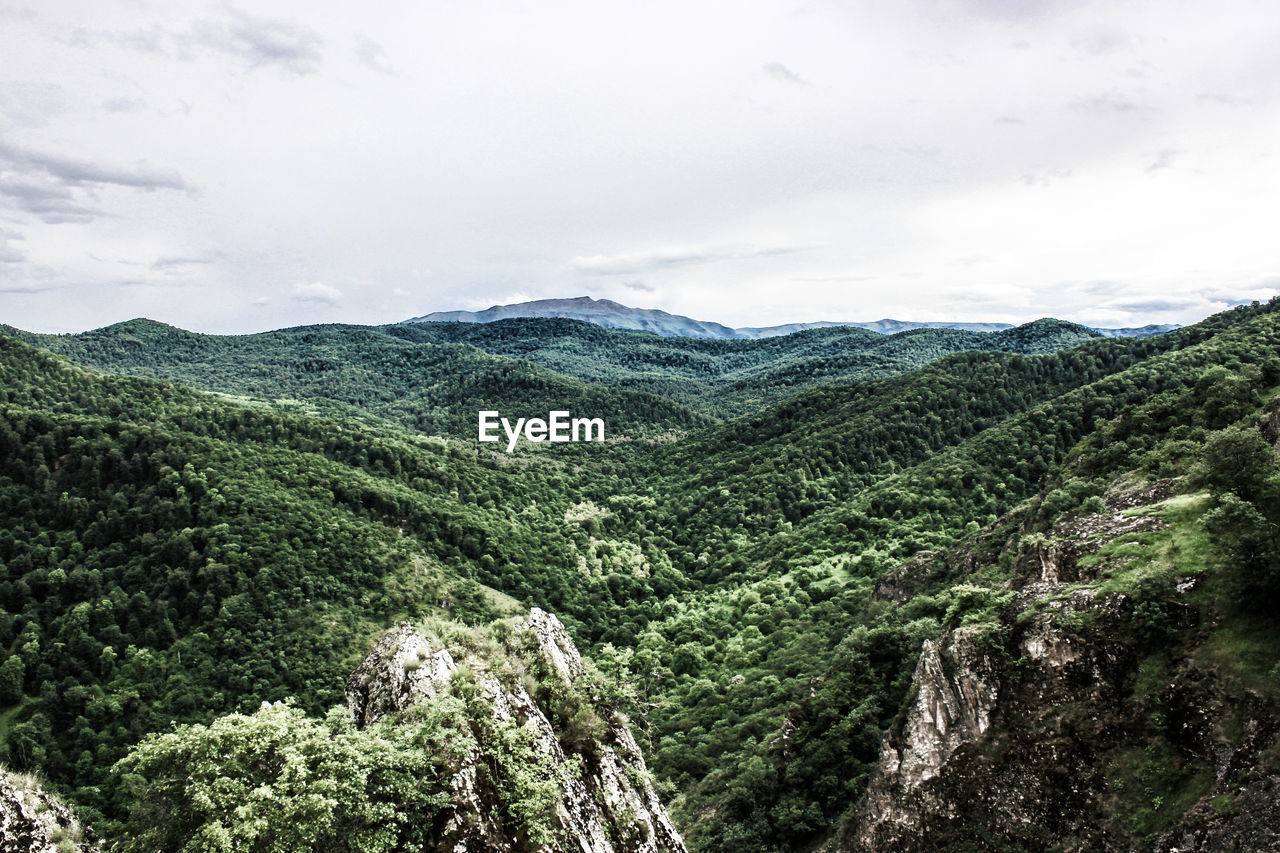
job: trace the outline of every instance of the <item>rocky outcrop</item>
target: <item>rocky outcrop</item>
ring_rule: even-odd
[[[915,832],[922,809],[923,785],[938,776],[956,750],[985,736],[999,695],[998,678],[990,657],[962,633],[947,636],[941,644],[926,640],[914,677],[915,693],[903,727],[884,743],[876,776],[867,796],[867,813],[857,842],[875,850],[878,836],[888,834],[885,827],[893,827],[893,835]]]
[[[437,833],[439,851],[536,849],[545,853],[684,853],[685,846],[653,787],[642,756],[625,720],[593,699],[592,707],[605,728],[586,756],[565,749],[555,714],[540,706],[529,684],[499,676],[497,661],[469,652],[459,660],[446,648],[437,648],[419,628],[403,625],[387,633],[346,683],[346,702],[358,725],[366,726],[410,709],[414,704],[452,690],[454,678],[468,679],[486,697],[495,722],[523,727],[531,736],[539,759],[538,774],[559,780],[560,797],[555,805],[556,839],[537,847],[498,821],[493,786],[486,783],[478,765],[484,752],[483,733],[450,782],[451,811]],[[529,649],[533,665],[558,684],[582,687],[587,670],[575,646],[557,617],[536,608],[512,625],[513,644]]]
[[[79,823],[67,807],[56,798],[44,791],[34,778],[27,774],[17,774],[0,768],[0,853],[97,853],[98,847],[85,839]]]
[[[838,850],[935,850],[971,843],[975,826],[989,834],[983,850],[1004,844],[1049,849],[1054,839],[1077,839],[1065,849],[1105,848],[1111,841],[1107,828],[1096,821],[1106,794],[1106,782],[1098,767],[1101,753],[1097,741],[1114,742],[1119,724],[1106,709],[1117,706],[1124,682],[1123,668],[1131,661],[1117,645],[1083,639],[1063,627],[1084,614],[1109,612],[1121,619],[1127,605],[1123,598],[1099,600],[1089,592],[1063,597],[1041,612],[1021,609],[1020,631],[1003,622],[995,629],[958,628],[925,645],[915,674],[914,697],[901,723],[891,730],[858,817]]]
[[[1202,580],[1195,573],[1164,579],[1158,598],[1106,580],[1130,565],[1135,548],[1114,548],[1099,557],[1100,546],[1168,528],[1157,514],[1123,515],[1116,508],[1167,496],[1167,488],[1157,485],[1108,495],[1108,513],[1066,519],[1048,535],[1025,537],[1017,551],[1013,602],[991,623],[953,628],[923,646],[907,707],[886,735],[879,764],[845,827],[825,846],[828,853],[883,850],[1012,849],[1197,851],[1280,849],[1279,773],[1280,729],[1275,702],[1218,673],[1197,651],[1214,626],[1199,623],[1202,607],[1194,598]]]
[[[1148,515],[1126,515],[1117,511],[1104,514],[1071,517],[1061,522],[1049,536],[1036,535],[1024,538],[1020,544],[1016,564],[1019,579],[1042,584],[1061,585],[1096,579],[1096,572],[1079,568],[1080,558],[1097,552],[1101,546],[1125,536],[1157,531],[1168,527],[1160,518]],[[1127,492],[1114,497],[1120,505],[1116,509],[1132,507],[1137,504],[1127,503],[1137,497]]]

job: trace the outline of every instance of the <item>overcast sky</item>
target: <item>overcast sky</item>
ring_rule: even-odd
[[[34,331],[79,331],[142,315],[201,332],[247,332],[315,322],[384,323],[439,310],[584,294],[740,326],[816,320],[955,319],[1019,322],[1049,315],[1104,326],[1193,321],[1235,303],[1274,296],[1280,282],[1280,14],[1271,2],[1030,2],[1026,0],[906,0],[902,2],[413,2],[0,2],[0,321]]]

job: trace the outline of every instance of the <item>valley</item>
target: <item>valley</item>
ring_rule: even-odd
[[[449,839],[504,848],[627,850],[979,849],[1216,849],[1274,844],[1280,827],[1267,809],[1280,782],[1279,482],[1280,304],[1273,299],[1157,335],[1119,338],[1053,319],[992,332],[921,328],[888,335],[841,325],[749,340],[669,337],[560,318],[297,328],[237,337],[199,335],[143,319],[63,337],[0,328],[0,604],[0,730],[7,767],[38,772],[94,833],[123,849],[173,849],[217,820],[251,849],[273,849],[271,834],[211,809],[206,823],[175,826],[161,819],[167,804],[192,796],[158,782],[192,770],[170,727],[201,749],[235,724],[268,740],[290,726],[351,746],[352,796],[371,809],[342,817],[363,828],[389,802],[405,835],[365,838],[366,849],[432,849]],[[403,621],[421,631],[392,650],[402,674],[427,671],[442,649],[454,663],[395,728],[342,728],[354,670]],[[607,423],[603,442],[535,442],[477,442],[477,412],[552,415],[563,410]],[[413,802],[395,799],[400,773],[433,780]],[[302,786],[277,805],[319,825]],[[497,816],[472,836],[458,835],[465,810]],[[531,754],[558,754],[556,769],[517,774]],[[555,643],[527,627],[543,611],[556,620]],[[421,762],[445,742],[470,744],[443,763]]]

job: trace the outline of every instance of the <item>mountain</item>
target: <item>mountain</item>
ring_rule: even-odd
[[[1093,328],[1097,332],[1105,337],[1146,337],[1165,334],[1180,328],[1178,324],[1149,324],[1141,327],[1125,328]]]
[[[734,330],[741,336],[757,338],[776,336],[807,329],[837,326],[846,326],[867,329],[876,333],[889,335],[919,329],[951,329],[974,332],[995,332],[1013,328],[1012,324],[1003,323],[961,322],[923,322],[882,319],[877,321],[863,322],[845,322],[823,321],[808,323],[787,324],[768,327],[753,327],[741,328]]]
[[[886,319],[867,322],[822,321],[761,327],[730,328],[718,323],[697,320],[655,309],[632,308],[606,299],[598,300],[584,296],[575,298],[549,299],[491,307],[478,312],[464,311],[435,312],[404,321],[410,323],[458,322],[465,323],[487,323],[516,318],[561,318],[583,320],[606,328],[645,331],[665,337],[709,338],[725,340],[770,338],[807,330],[829,328],[834,326],[864,328],[883,335],[918,329],[952,329],[975,332],[995,332],[1012,328],[1012,324],[972,322],[923,322]],[[1141,337],[1165,333],[1180,327],[1175,325],[1150,325],[1139,328],[1111,329],[1093,329],[1105,337]]]
[[[579,298],[548,299],[503,306],[494,306],[479,312],[461,311],[437,312],[404,321],[408,323],[425,322],[450,322],[487,323],[505,319],[534,317],[576,319],[594,323],[606,328],[627,329],[651,332],[660,335],[699,338],[732,339],[746,336],[720,324],[695,320],[655,309],[636,309],[608,300],[598,300],[584,296]]]
[[[634,331],[607,329],[575,319],[511,319],[486,323],[411,323],[385,327],[387,333],[411,341],[469,344],[492,354],[521,358],[583,381],[659,395],[706,414],[729,417],[759,410],[760,405],[776,402],[809,387],[857,382],[906,372],[949,354],[968,351],[993,351],[1037,354],[1066,349],[1098,336],[1094,332],[1074,324],[1047,319],[989,334],[948,329],[922,329],[886,335],[855,327],[831,326],[762,339],[731,340],[661,337]]]
[[[989,334],[928,328],[888,335],[835,326],[754,341],[669,338],[561,319],[289,329],[237,342],[141,321],[75,336],[0,335],[0,761],[32,772],[116,849],[181,850],[196,831],[235,833],[239,849],[427,849],[463,824],[516,851],[603,838],[616,850],[680,837],[693,853],[942,848],[1265,849],[1273,843],[1280,776],[1280,456],[1280,301],[1234,309],[1161,336],[1115,339],[1054,319]],[[634,425],[616,442],[496,451],[440,420],[418,423],[414,400],[460,415],[489,396],[546,409],[564,392],[616,406]],[[675,832],[658,827],[649,790],[662,801]],[[416,685],[425,701],[398,704]]]
[[[83,829],[72,811],[56,797],[45,791],[37,778],[30,774],[14,774],[0,765],[0,853],[30,853],[34,851],[57,851],[61,853],[101,853],[101,848],[91,839],[85,838]]]
[[[322,325],[252,335],[220,336],[192,333],[150,320],[138,319],[75,335],[36,335],[0,325],[0,331],[105,371],[176,381],[200,389],[255,400],[278,409],[384,419],[418,431],[471,439],[479,409],[528,412],[555,400],[556,407],[605,419],[612,435],[634,437],[689,429],[710,419],[749,412],[808,387],[876,378],[911,370],[950,353],[979,350],[1035,354],[1062,350],[1097,336],[1082,326],[1048,319],[990,334],[943,329],[916,330],[888,336],[857,328],[830,327],[759,340],[667,338],[564,319],[512,319],[486,323],[414,323],[380,327]]]
[[[258,402],[282,410],[387,420],[419,432],[469,439],[475,435],[477,410],[492,409],[532,413],[551,399],[560,408],[606,419],[614,435],[682,429],[705,419],[682,406],[651,394],[586,383],[525,361],[489,354],[466,344],[409,340],[375,327],[311,326],[253,335],[222,336],[198,334],[146,319],[137,319],[76,335],[35,335],[0,325],[1,332],[108,372],[181,382],[195,388]]]

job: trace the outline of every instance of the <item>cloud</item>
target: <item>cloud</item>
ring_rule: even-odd
[[[1179,149],[1164,149],[1157,153],[1152,161],[1144,170],[1148,173],[1154,173],[1158,171],[1171,168],[1174,160],[1181,152]]]
[[[165,44],[174,41],[174,35],[159,25],[154,25],[149,28],[117,33],[104,33],[98,34],[124,47],[141,53],[160,54],[165,53]]]
[[[1257,281],[1228,289],[1220,288],[1210,288],[1199,290],[1196,294],[1211,302],[1224,304],[1230,306],[1250,303],[1254,301],[1266,301],[1280,293],[1280,277],[1268,277]]]
[[[10,126],[39,127],[48,124],[51,120],[68,113],[71,101],[65,88],[56,84],[14,80],[6,80],[0,87],[0,115]]]
[[[141,99],[122,96],[104,99],[101,103],[102,108],[108,112],[119,113],[133,112],[145,106],[145,102]]]
[[[107,42],[136,53],[156,55],[190,61],[199,49],[210,50],[247,61],[250,68],[275,67],[299,76],[317,72],[323,60],[322,48],[324,41],[316,31],[290,20],[259,17],[227,5],[219,17],[199,20],[185,29],[175,29],[158,24],[130,30],[97,30],[78,28],[56,37],[64,43],[92,47],[101,42]]]
[[[354,50],[357,60],[366,67],[381,74],[390,75],[394,73],[389,65],[385,49],[372,39],[359,32],[356,36],[356,44]]]
[[[1151,299],[1153,300],[1119,303],[1108,306],[1131,312],[1142,313],[1153,313],[1175,311],[1200,306],[1199,300]]]
[[[41,153],[0,141],[0,166],[30,172],[40,172],[68,186],[115,185],[151,191],[165,189],[189,191],[193,189],[177,172],[150,168],[140,164],[132,168],[104,165],[53,154]]]
[[[0,140],[0,197],[6,198],[19,209],[32,214],[49,224],[88,223],[105,212],[86,203],[86,198],[95,199],[94,191],[103,187],[115,186],[146,191],[179,190],[191,193],[195,191],[177,172],[156,169],[140,164],[131,168],[92,162],[28,149]]]
[[[919,158],[935,158],[941,156],[943,152],[941,148],[932,146],[902,146],[897,149],[899,153],[909,156]]]
[[[1100,279],[1091,281],[1065,284],[1069,289],[1092,295],[1104,295],[1115,292],[1116,290],[1123,289],[1123,284],[1119,281],[1107,279]]]
[[[343,295],[336,287],[319,282],[303,284],[295,284],[292,289],[292,298],[294,302],[333,305],[337,305],[341,299]]]
[[[0,180],[0,197],[8,198],[21,210],[36,216],[48,224],[86,223],[101,215],[102,211],[82,205],[76,201],[71,191],[46,179],[40,183],[12,180]]]
[[[765,63],[762,67],[765,74],[775,81],[793,85],[804,86],[812,85],[785,65],[777,61]]]
[[[217,255],[210,257],[193,257],[171,256],[160,257],[148,266],[151,271],[173,276],[189,274],[191,266],[207,265],[213,263]]]
[[[1093,56],[1104,56],[1127,50],[1132,49],[1134,40],[1130,34],[1121,30],[1112,29],[1110,30],[1099,30],[1076,38],[1071,41],[1071,47],[1081,53]]]
[[[1086,0],[944,0],[922,0],[921,5],[930,16],[953,15],[967,19],[985,19],[1013,23],[1034,21],[1070,11],[1073,6],[1082,5]]]
[[[1083,99],[1078,99],[1070,103],[1071,108],[1081,112],[1098,115],[1119,114],[1138,114],[1149,110],[1135,101],[1117,92],[1110,92]]]
[[[650,293],[655,292],[656,287],[641,280],[632,280],[624,283],[624,287],[639,292]]]
[[[64,286],[64,280],[47,267],[35,266],[29,263],[0,264],[0,293],[15,294],[36,294],[56,290]]]
[[[1245,105],[1244,100],[1239,97],[1227,93],[1215,92],[1207,92],[1196,95],[1197,102],[1237,108]]]
[[[16,248],[10,245],[10,241],[23,239],[21,233],[0,229],[0,263],[19,263],[26,260],[26,256]]]
[[[638,252],[607,255],[579,256],[570,260],[569,265],[577,271],[593,275],[635,275],[669,268],[772,256],[806,251],[808,247],[794,246],[731,248],[671,247]]]
[[[1065,169],[1062,170],[1057,169],[1044,172],[1023,174],[1017,179],[1020,183],[1026,186],[1039,187],[1047,187],[1056,182],[1071,177],[1073,170]]]
[[[192,28],[189,39],[199,44],[248,61],[251,67],[276,66],[299,76],[315,72],[322,61],[321,47],[324,42],[315,31],[292,21],[257,17],[230,7],[226,7],[226,18],[216,21],[200,21]]]
[[[404,298],[412,295],[410,291],[402,288],[397,287],[392,289],[392,295],[398,297]]]

